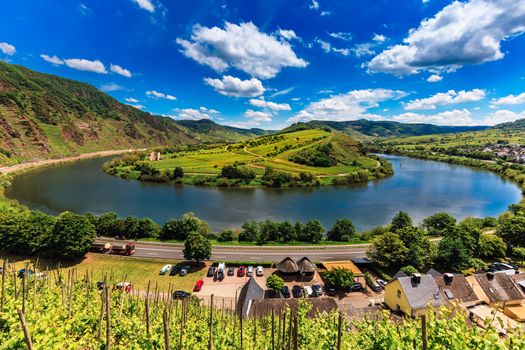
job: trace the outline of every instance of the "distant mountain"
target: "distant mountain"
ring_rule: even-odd
[[[245,129],[218,124],[211,120],[207,119],[202,119],[200,120],[178,120],[174,122],[189,132],[190,132],[205,140],[212,141],[235,141],[264,135],[272,133],[271,131],[255,128],[249,129]]]
[[[513,122],[502,123],[494,126],[493,125],[492,129],[497,129],[511,131],[524,131],[525,129],[525,119],[520,119]]]
[[[305,123],[297,123],[284,130],[298,130],[312,128],[326,128],[338,131],[343,132],[359,140],[367,139],[371,137],[391,137],[416,136],[434,134],[452,133],[468,131],[474,131],[487,129],[487,126],[441,126],[430,124],[416,124],[402,123],[390,121],[373,121],[363,119],[352,121],[318,121],[316,120]]]

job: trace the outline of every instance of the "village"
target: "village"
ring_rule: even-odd
[[[490,145],[486,145],[482,152],[486,153],[490,153],[494,154],[498,158],[508,161],[516,163],[525,163],[525,147],[521,145],[517,144],[499,143],[495,143]]]

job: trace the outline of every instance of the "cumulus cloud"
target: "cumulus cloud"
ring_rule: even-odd
[[[54,65],[63,65],[64,63],[64,61],[55,55],[51,56],[45,54],[41,54],[40,57],[45,61],[50,63]]]
[[[329,36],[333,38],[345,41],[351,41],[353,36],[352,37],[352,33],[348,32],[335,32],[331,33],[328,33]]]
[[[279,35],[283,38],[287,40],[299,40],[300,38],[296,35],[295,31],[291,30],[287,30],[279,29],[278,32]]]
[[[238,78],[231,76],[227,75],[222,77],[222,79],[204,78],[204,82],[208,85],[213,87],[215,91],[223,95],[237,97],[254,97],[262,95],[265,91],[261,81],[255,78],[252,78],[248,80],[242,80]]]
[[[104,91],[105,92],[109,92],[122,90],[125,88],[115,83],[110,83],[108,84],[104,84],[100,86],[100,90]]]
[[[440,82],[443,78],[442,76],[435,74],[434,74],[430,76],[426,79],[426,81],[431,83]]]
[[[274,111],[287,111],[291,110],[291,108],[289,104],[283,103],[281,104],[269,101],[267,101],[262,97],[258,99],[250,99],[249,102],[252,106],[268,109]]]
[[[501,98],[495,99],[494,98],[491,102],[492,105],[514,105],[521,104],[525,103],[525,92],[517,95],[512,95],[512,94]]]
[[[209,28],[199,25],[194,26],[190,40],[177,38],[176,42],[182,47],[181,52],[187,57],[192,59],[201,64],[206,65],[220,73],[231,67],[236,68],[252,76],[262,79],[274,78],[284,67],[306,67],[308,63],[304,60],[297,57],[289,43],[285,40],[281,40],[274,34],[267,34],[262,32],[251,22],[238,24],[226,22],[223,29],[216,27]]]
[[[11,56],[15,54],[16,52],[16,50],[15,46],[5,42],[0,42],[0,51],[5,54]]]
[[[140,101],[134,98],[125,98],[124,100],[127,102],[132,103],[136,103],[140,102]]]
[[[333,120],[337,121],[354,120],[362,118],[377,119],[383,119],[379,116],[370,115],[366,113],[369,109],[378,107],[380,102],[399,99],[408,95],[404,91],[384,89],[366,89],[364,90],[354,90],[344,94],[340,94],[319,100],[311,103],[304,109],[288,120],[290,122],[294,122],[314,120]]]
[[[177,117],[179,118],[177,119],[197,120],[206,119],[211,119],[213,118],[212,114],[219,114],[219,112],[213,109],[208,109],[202,106],[198,109],[194,109],[190,108],[184,109],[175,109],[178,113]]]
[[[111,64],[110,66],[110,70],[115,73],[129,78],[132,76],[132,73],[128,70],[118,65]]]
[[[348,56],[350,54],[350,50],[346,48],[337,48],[333,47],[330,43],[316,37],[315,42],[318,43],[322,50],[327,53],[335,53],[340,54],[344,56]]]
[[[485,90],[478,89],[474,89],[469,91],[462,90],[457,92],[454,90],[450,90],[444,93],[438,93],[434,95],[427,98],[412,100],[403,105],[405,110],[432,110],[437,108],[437,106],[455,104],[478,101],[485,98],[486,94]]]
[[[515,112],[507,110],[499,110],[479,118],[474,118],[468,109],[455,109],[453,110],[432,114],[428,114],[412,113],[412,112],[386,117],[390,120],[406,123],[427,123],[439,125],[462,126],[471,126],[480,125],[491,126],[502,123],[508,122],[512,122],[516,120],[525,118],[525,111],[521,112]]]
[[[75,59],[65,59],[64,61],[67,66],[71,68],[83,71],[87,71],[102,74],[107,74],[107,71],[104,65],[101,61],[97,60],[78,59],[74,58]]]
[[[150,97],[156,99],[163,99],[172,100],[176,100],[176,97],[171,95],[160,92],[154,90],[150,90],[145,93],[148,97]]]
[[[465,2],[456,1],[445,7],[432,18],[423,20],[417,28],[410,30],[408,35],[401,44],[389,48],[373,58],[367,65],[369,72],[384,72],[400,76],[414,74],[428,69],[447,71],[453,71],[464,65],[471,64],[478,64],[502,59],[505,55],[501,50],[501,42],[525,31],[525,7],[522,1],[508,0],[472,0]]]
[[[131,0],[135,3],[142,9],[147,11],[151,13],[155,12],[155,7],[152,2],[151,0]]]
[[[374,34],[374,36],[372,38],[373,41],[381,43],[385,42],[387,39],[387,37],[381,34]]]
[[[272,120],[272,114],[267,112],[257,111],[251,110],[253,109],[248,109],[244,114],[245,117],[250,119],[254,122],[260,123],[261,122],[271,122]]]

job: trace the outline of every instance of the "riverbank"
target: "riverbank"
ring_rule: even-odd
[[[81,154],[76,156],[54,159],[35,160],[35,161],[0,167],[0,174],[5,175],[10,174],[12,175],[37,168],[46,166],[62,164],[76,161],[98,157],[104,157],[108,156],[117,155],[139,151],[144,151],[147,149],[125,149],[121,150],[113,150],[94,152]]]

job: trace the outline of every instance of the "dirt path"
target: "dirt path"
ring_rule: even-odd
[[[48,165],[57,164],[68,162],[96,157],[99,157],[115,155],[137,151],[143,151],[147,149],[126,149],[124,150],[112,150],[95,152],[82,154],[77,156],[68,157],[57,159],[52,159],[40,160],[24,163],[14,165],[10,166],[0,167],[0,174],[7,174],[15,172]]]

